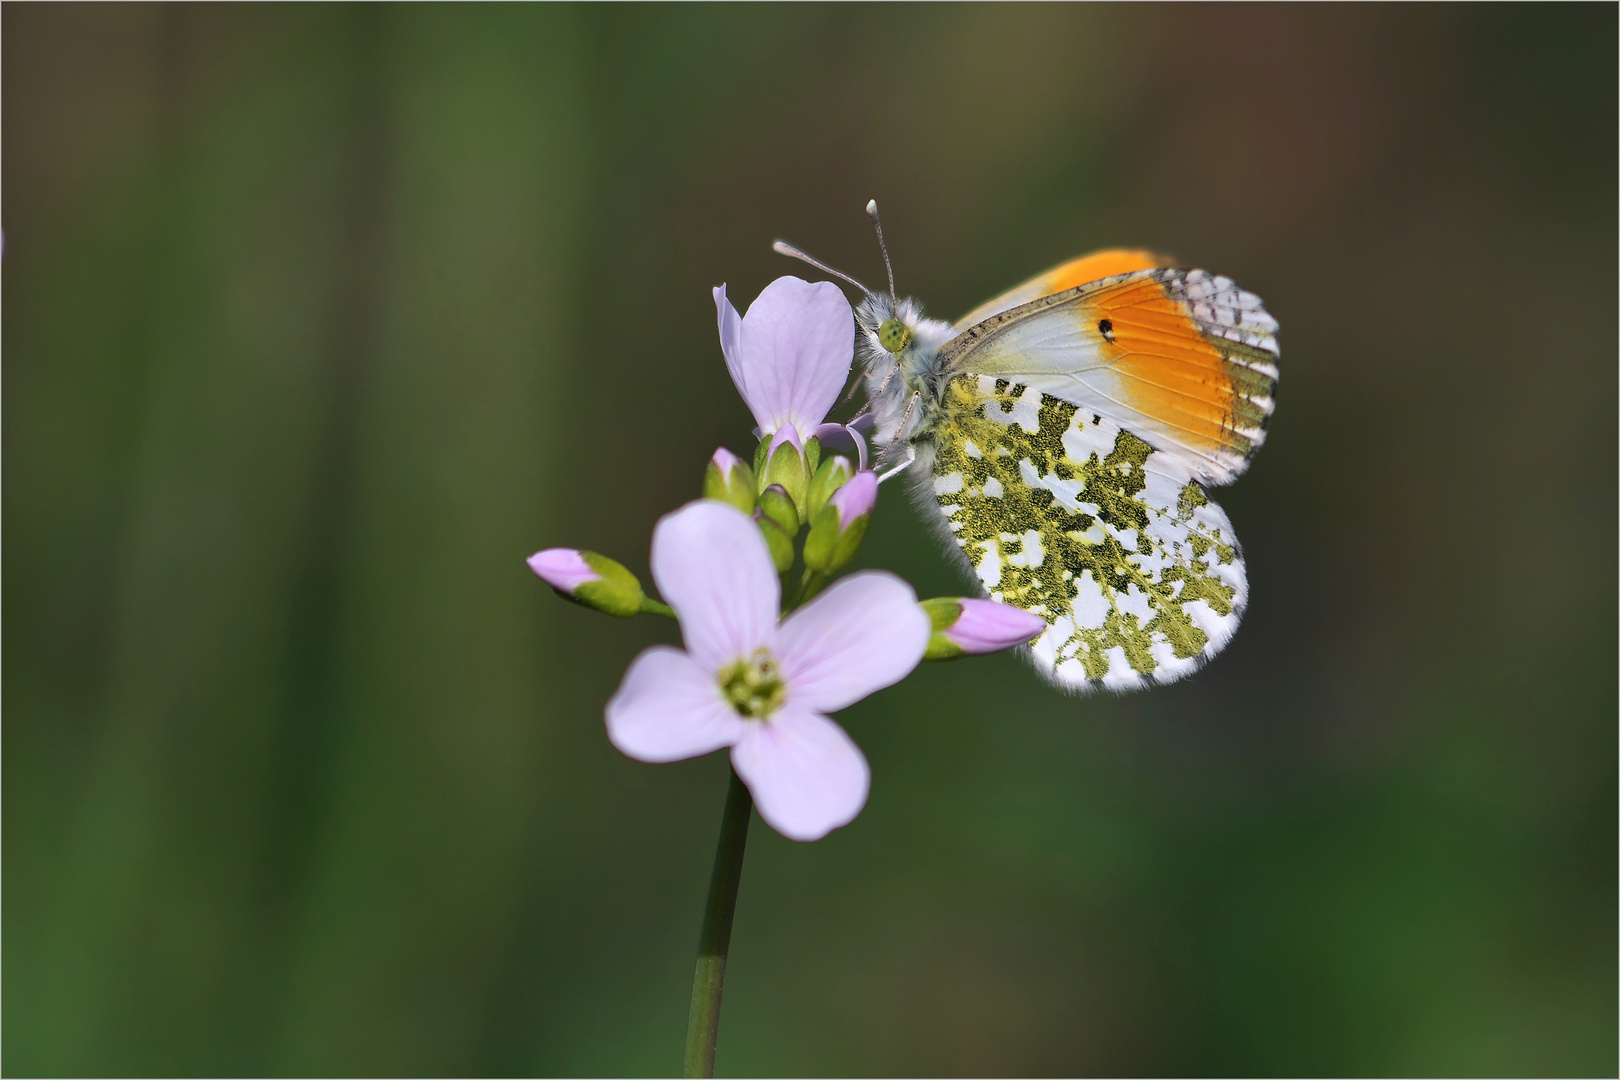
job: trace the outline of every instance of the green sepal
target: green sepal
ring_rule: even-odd
[[[864,515],[852,521],[847,529],[839,531],[839,512],[836,506],[824,505],[814,519],[804,544],[803,558],[807,568],[822,574],[830,575],[841,569],[853,559],[868,528],[870,516]]]
[[[711,460],[706,468],[703,486],[703,497],[730,503],[745,513],[751,513],[755,505],[755,473],[744,463],[739,460],[730,471],[729,477],[723,474],[718,464]]]
[[[755,449],[752,468],[755,475],[760,477],[764,470],[773,436],[762,437]]]
[[[818,438],[810,437],[804,442],[804,450],[807,476],[813,477],[818,469],[821,459],[821,446]]]
[[[932,632],[923,659],[927,661],[942,661],[958,659],[966,655],[965,651],[944,633],[955,624],[962,613],[960,598],[942,597],[922,601],[920,605],[929,618]]]
[[[769,453],[763,474],[759,475],[757,485],[761,491],[774,484],[783,487],[798,509],[805,507],[809,477],[804,456],[794,444],[786,440],[780,440]]]
[[[833,455],[820,463],[811,480],[807,493],[806,520],[814,520],[833,493],[853,476],[853,469],[849,460],[841,455]]]
[[[754,513],[754,518],[764,537],[778,573],[784,573],[793,565],[794,559],[793,538],[775,521],[757,508]]]
[[[583,606],[621,618],[630,617],[642,612],[645,595],[638,579],[618,562],[600,554],[586,551],[579,553],[587,565],[600,576],[600,580],[583,583],[571,594],[558,590],[558,594]]]
[[[802,606],[817,595],[831,579],[828,575],[806,568],[797,587],[793,592],[789,602],[784,605],[784,613]]]
[[[673,618],[678,618],[673,609],[659,601],[644,596],[640,613],[655,614]]]
[[[758,500],[759,507],[764,514],[778,524],[790,538],[796,536],[800,527],[800,522],[795,504],[785,488],[778,484],[772,484],[761,493]]]

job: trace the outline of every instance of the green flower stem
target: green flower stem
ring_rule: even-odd
[[[752,796],[739,776],[732,770],[710,885],[694,975],[683,1071],[685,1077],[712,1077],[728,951],[747,836],[753,807]]]
[[[791,611],[806,603],[822,590],[830,579],[828,575],[806,568],[797,587],[791,594],[789,602],[784,605],[784,613]]]
[[[676,617],[674,612],[669,606],[643,595],[641,602],[640,612],[667,616],[672,618]]]
[[[753,801],[745,784],[733,769],[730,774],[730,781],[714,863],[694,975],[683,1068],[683,1076],[712,1078],[729,944]],[[801,606],[825,587],[831,576],[806,568],[796,589],[782,590],[789,600],[781,606],[784,615]],[[642,610],[674,615],[666,605],[644,598]],[[788,572],[782,574],[784,587],[790,579]]]

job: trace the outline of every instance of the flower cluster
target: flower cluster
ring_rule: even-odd
[[[714,290],[722,352],[733,381],[756,420],[758,441],[751,463],[721,447],[704,470],[703,497],[663,517],[654,530],[650,569],[662,602],[650,599],[631,571],[603,555],[564,548],[546,549],[528,559],[530,568],[564,597],[621,618],[648,611],[677,617],[686,649],[657,645],[636,657],[606,709],[608,737],[621,752],[645,762],[674,761],[725,748],[764,820],[790,839],[813,840],[854,819],[865,802],[871,777],[867,762],[849,735],[826,715],[904,679],[923,660],[947,660],[1024,645],[1045,628],[1039,617],[977,597],[918,600],[911,587],[891,572],[862,571],[834,580],[858,552],[876,503],[879,483],[868,465],[865,422],[825,423],[849,376],[853,357],[853,311],[838,287],[785,276],[770,284],[740,318],[721,287]]]

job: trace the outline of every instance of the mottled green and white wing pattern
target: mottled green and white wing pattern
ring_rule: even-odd
[[[990,596],[1042,616],[1050,627],[1031,647],[1036,668],[1064,688],[1128,690],[1185,677],[1220,650],[1235,632],[1247,597],[1245,566],[1229,520],[1186,469],[1109,420],[1038,390],[985,375],[957,375],[946,387],[940,419],[933,431],[932,487],[947,527]]]

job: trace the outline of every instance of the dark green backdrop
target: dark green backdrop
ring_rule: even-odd
[[[600,715],[630,656],[674,627],[612,620],[557,602],[521,561],[542,545],[588,545],[644,571],[652,522],[697,493],[703,459],[720,442],[747,453],[750,422],[721,365],[709,287],[726,281],[740,303],[792,266],[768,249],[781,236],[870,281],[882,275],[862,204],[881,201],[900,285],[948,316],[1061,259],[1104,244],[1154,245],[1259,291],[1284,327],[1280,408],[1254,469],[1222,497],[1250,556],[1251,610],[1233,645],[1199,677],[1147,695],[1075,699],[1048,690],[1009,656],[932,668],[842,714],[875,771],[870,805],[852,826],[808,847],[756,827],[744,875],[718,1063],[723,1074],[1612,1073],[1616,1067],[1616,9],[1612,7],[97,7],[4,6],[4,1070],[9,1073],[666,1073],[678,1067],[698,922],[725,785],[724,757],[648,767],[610,749]],[[863,557],[936,594],[961,588],[910,507],[888,495]]]

